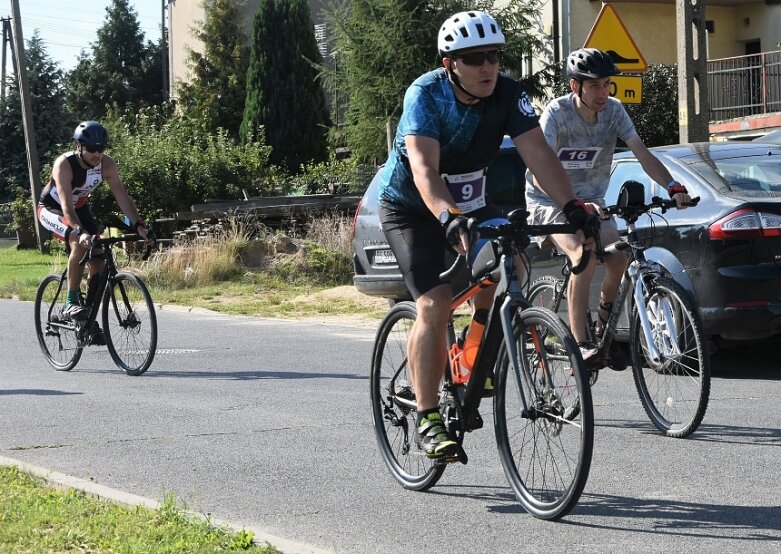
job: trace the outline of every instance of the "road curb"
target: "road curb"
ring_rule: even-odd
[[[116,489],[85,479],[58,472],[11,458],[0,456],[0,465],[17,467],[22,472],[30,474],[43,480],[50,486],[64,491],[75,489],[95,497],[131,507],[142,506],[151,509],[158,509],[161,505],[158,501]],[[294,541],[268,533],[256,527],[222,520],[184,509],[183,513],[192,518],[208,521],[216,526],[224,527],[236,532],[244,530],[253,532],[255,544],[268,543],[284,554],[334,554],[334,550],[327,550]]]

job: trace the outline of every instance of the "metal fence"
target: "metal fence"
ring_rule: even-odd
[[[708,92],[710,104],[710,121],[717,121],[781,111],[781,51],[775,51],[750,55],[712,60],[707,62],[708,78]]]

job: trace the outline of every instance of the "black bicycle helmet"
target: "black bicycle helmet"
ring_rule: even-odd
[[[581,81],[585,79],[598,79],[621,74],[621,72],[616,66],[613,60],[609,54],[597,49],[591,48],[583,48],[574,51],[569,54],[567,61],[567,74],[569,78]]]
[[[109,139],[107,130],[97,121],[84,121],[78,125],[74,132],[73,139],[80,144],[92,148],[104,148],[108,145]]]

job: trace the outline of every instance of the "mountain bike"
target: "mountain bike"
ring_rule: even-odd
[[[35,324],[40,347],[48,362],[58,371],[68,371],[74,368],[80,359],[84,348],[95,343],[98,312],[100,311],[106,346],[114,362],[129,375],[137,376],[143,374],[150,366],[154,358],[157,341],[157,323],[153,301],[143,281],[135,274],[118,270],[112,249],[118,243],[143,240],[137,233],[117,237],[93,238],[90,247],[79,263],[83,266],[102,248],[105,266],[95,290],[82,301],[89,309],[88,318],[81,320],[74,320],[63,315],[67,293],[67,268],[61,274],[55,273],[44,278],[37,290],[35,301]],[[148,259],[153,244],[147,242],[141,259]]]
[[[603,327],[599,330],[591,313],[587,313],[587,332],[590,340],[596,344],[603,359],[615,337],[616,328],[627,298],[632,295],[630,320],[629,349],[635,385],[642,404],[653,425],[669,437],[686,437],[698,428],[706,412],[710,389],[710,360],[696,299],[658,264],[645,258],[646,245],[638,238],[635,223],[640,216],[658,209],[663,213],[677,205],[675,201],[653,197],[650,204],[644,204],[644,192],[642,183],[630,181],[623,185],[618,204],[605,209],[605,214],[616,215],[626,221],[627,235],[604,249],[598,246],[598,257],[627,251],[629,260],[615,300]],[[548,307],[567,321],[567,287],[570,276],[569,263],[565,257],[563,277],[542,276],[533,282],[529,291],[529,300],[533,305]],[[591,384],[597,381],[599,369],[592,369]]]
[[[493,378],[494,429],[502,466],[515,495],[526,510],[538,518],[554,520],[565,516],[576,504],[586,484],[592,456],[594,424],[591,394],[583,361],[573,336],[557,315],[546,309],[529,307],[514,260],[529,245],[529,235],[556,232],[576,232],[568,225],[529,226],[524,209],[510,212],[506,224],[478,226],[470,219],[473,238],[488,239],[474,258],[458,257],[452,267],[439,277],[445,282],[466,266],[471,270],[468,287],[453,297],[447,335],[449,352],[457,340],[454,313],[486,285],[498,284],[474,365],[467,383],[458,383],[455,364],[447,362],[439,394],[439,406],[448,432],[461,445],[466,434],[484,425],[478,410],[488,377]],[[370,381],[373,422],[381,454],[392,475],[405,488],[422,492],[437,484],[449,461],[429,459],[417,443],[416,398],[407,357],[408,334],[418,315],[413,302],[401,302],[393,306],[381,321],[374,344]],[[585,251],[576,271],[586,268],[589,253]],[[468,462],[464,451],[457,461]]]

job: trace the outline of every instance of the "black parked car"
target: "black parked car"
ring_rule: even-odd
[[[717,341],[760,339],[781,335],[781,145],[757,142],[725,142],[678,145],[650,149],[686,188],[691,196],[702,198],[697,206],[682,210],[671,210],[662,215],[642,217],[636,224],[641,236],[654,245],[646,251],[646,256],[660,263],[676,280],[693,293],[699,304],[706,335]],[[609,188],[606,197],[608,204],[615,203],[620,185],[630,179],[644,183],[647,201],[653,196],[666,197],[666,192],[646,175],[630,151],[615,155]],[[364,206],[359,215],[362,225],[356,227],[356,247],[371,244],[378,250],[387,250],[376,216]],[[399,299],[407,296],[395,265],[361,266],[365,273],[377,275],[376,269],[382,268],[386,282],[396,282],[397,288],[387,297]],[[533,275],[544,274],[560,275],[562,258],[533,254]],[[592,304],[596,306],[601,276],[598,272],[591,285]],[[365,292],[366,276],[358,273],[356,264],[356,286]],[[374,293],[384,295],[376,288]]]

